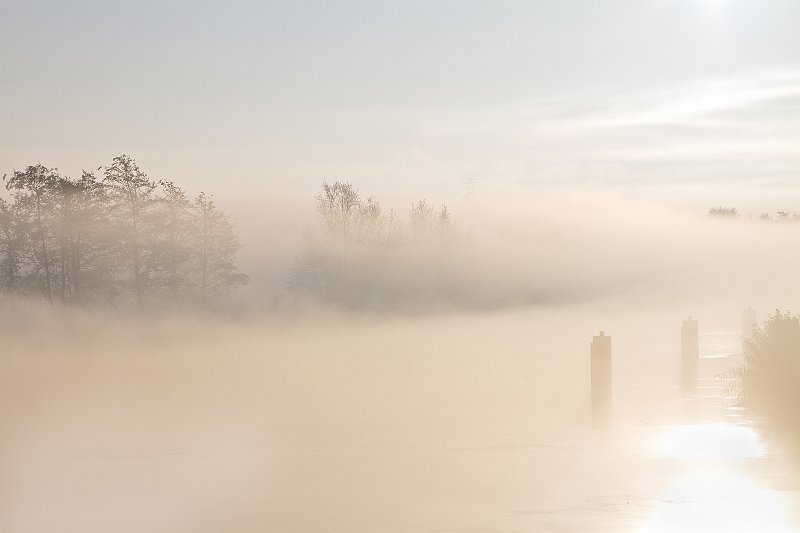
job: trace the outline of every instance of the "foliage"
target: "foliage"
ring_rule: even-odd
[[[0,291],[7,294],[39,295],[47,300],[68,303],[103,302],[122,305],[133,303],[139,308],[197,303],[207,306],[217,303],[235,287],[248,281],[238,270],[234,260],[241,246],[229,220],[203,192],[192,200],[172,181],[153,182],[129,155],[117,155],[103,170],[102,179],[85,170],[78,179],[61,176],[57,169],[36,164],[2,177],[12,196],[10,201],[0,199]]]
[[[800,403],[800,390],[797,386],[797,377],[800,373],[800,316],[776,310],[763,325],[758,328],[750,339],[745,339],[744,361],[735,374],[735,387],[740,404],[750,415],[762,419],[771,433],[777,435],[792,446],[800,446],[800,412],[796,408]]]
[[[197,288],[197,296],[202,303],[207,303],[215,297],[226,294],[236,285],[248,283],[247,277],[236,269],[234,259],[241,246],[230,222],[227,216],[218,210],[210,196],[201,192],[189,210],[190,226],[190,242],[194,244],[189,251],[190,265],[194,265],[189,278],[193,286]]]

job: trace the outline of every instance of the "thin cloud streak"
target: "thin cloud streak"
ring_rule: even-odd
[[[789,66],[745,72],[738,75],[647,86],[639,89],[603,95],[587,95],[560,100],[520,102],[506,106],[416,118],[427,123],[419,143],[392,156],[392,161],[399,161],[402,175],[449,176],[476,179],[481,187],[498,188],[546,184],[571,186],[580,183],[624,184],[646,187],[685,183],[697,186],[709,183],[771,187],[777,184],[793,186],[800,163],[796,150],[800,136],[800,67]]]

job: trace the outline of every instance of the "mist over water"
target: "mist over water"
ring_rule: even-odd
[[[714,379],[734,365],[729,357],[741,351],[739,316],[745,305],[784,306],[798,291],[784,282],[797,262],[793,225],[714,220],[699,215],[606,197],[568,195],[545,199],[455,203],[456,222],[473,227],[472,244],[448,266],[463,275],[458,285],[470,298],[384,306],[381,311],[344,310],[282,295],[278,304],[249,301],[246,314],[157,314],[46,305],[21,299],[2,302],[1,442],[0,529],[7,531],[401,531],[524,530],[683,531],[703,520],[718,521],[697,531],[748,531],[769,516],[776,532],[794,530],[795,479],[756,434],[726,430],[729,391]],[[591,431],[588,342],[601,328],[613,337],[613,430]],[[701,319],[701,363],[697,400],[685,399],[680,390],[680,324],[690,314]],[[254,250],[248,262],[266,269],[269,262]],[[747,516],[722,506],[720,501],[749,508]],[[682,472],[713,472],[693,482]]]
[[[421,1],[252,2],[0,0],[0,533],[508,533],[512,532],[765,533],[800,531],[800,268],[800,4],[797,0]]]
[[[765,310],[790,307],[799,290],[790,273],[800,264],[800,257],[791,245],[798,230],[792,223],[763,223],[746,214],[735,220],[719,220],[706,215],[707,208],[690,208],[650,199],[635,199],[621,194],[575,189],[547,189],[535,194],[521,191],[514,195],[497,193],[467,198],[431,199],[434,207],[446,204],[462,243],[448,250],[411,248],[402,249],[388,264],[380,265],[379,282],[371,291],[379,296],[384,289],[388,294],[371,310],[425,312],[439,309],[490,310],[510,307],[630,299],[648,307],[684,303],[690,312],[692,307],[722,304],[737,307],[752,305]],[[239,255],[247,273],[257,272],[246,292],[256,308],[264,301],[286,300],[286,280],[296,258],[305,249],[309,234],[319,230],[311,192],[303,199],[294,197],[277,213],[258,214],[256,210],[240,206],[248,225],[239,224],[246,246]],[[390,293],[391,286],[411,287],[422,277],[432,277],[428,293]],[[377,199],[405,219],[412,200],[390,197]],[[432,256],[436,268],[425,270],[421,262]],[[362,197],[371,193],[361,189]]]

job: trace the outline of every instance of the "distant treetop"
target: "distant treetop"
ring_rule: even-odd
[[[779,209],[774,217],[767,211],[762,212],[757,215],[751,212],[748,216],[749,219],[755,219],[766,222],[778,221],[785,222],[795,222],[800,221],[800,213],[796,211],[791,212]],[[713,217],[728,218],[737,218],[741,215],[735,207],[728,207],[721,206],[709,209],[708,214]]]
[[[734,207],[728,207],[721,206],[709,209],[709,215],[719,217],[738,217],[740,212]]]

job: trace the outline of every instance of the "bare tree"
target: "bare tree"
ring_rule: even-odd
[[[365,203],[359,207],[358,220],[358,241],[368,254],[378,249],[393,245],[397,242],[400,236],[401,223],[394,210],[384,211],[380,204],[373,197],[369,197]]]
[[[454,225],[449,211],[446,205],[442,205],[438,211],[434,211],[433,206],[423,199],[412,204],[409,216],[409,223],[412,239],[418,245],[441,245],[451,243],[455,236]]]
[[[423,241],[428,239],[433,232],[433,207],[423,199],[412,204],[409,216],[409,224],[412,237],[418,241]]]
[[[455,256],[452,246],[456,232],[446,205],[437,211],[424,199],[412,204],[407,225],[409,231],[404,234],[403,225],[393,210],[385,211],[377,200],[369,197],[363,202],[358,192],[349,182],[336,182],[332,183],[324,182],[315,200],[320,223],[318,230],[309,232],[307,247],[297,259],[290,273],[289,289],[296,294],[307,295],[324,302],[351,307],[376,307],[390,305],[390,301],[410,301],[423,294],[423,298],[446,289],[451,283],[445,266],[453,264]]]
[[[332,184],[323,181],[320,193],[316,196],[317,204],[317,210],[329,235],[341,245],[351,245],[358,220],[361,203],[358,191],[350,183],[336,181]]]
[[[319,232],[311,232],[308,237],[307,248],[296,262],[290,274],[289,287],[293,292],[307,294],[324,300],[337,301],[364,291],[356,287],[362,287],[367,283],[366,272],[377,261],[380,254],[397,242],[400,232],[400,223],[394,211],[384,211],[378,201],[370,196],[363,202],[357,189],[348,182],[336,181],[332,183],[323,182],[316,198],[316,206],[320,221]]]

